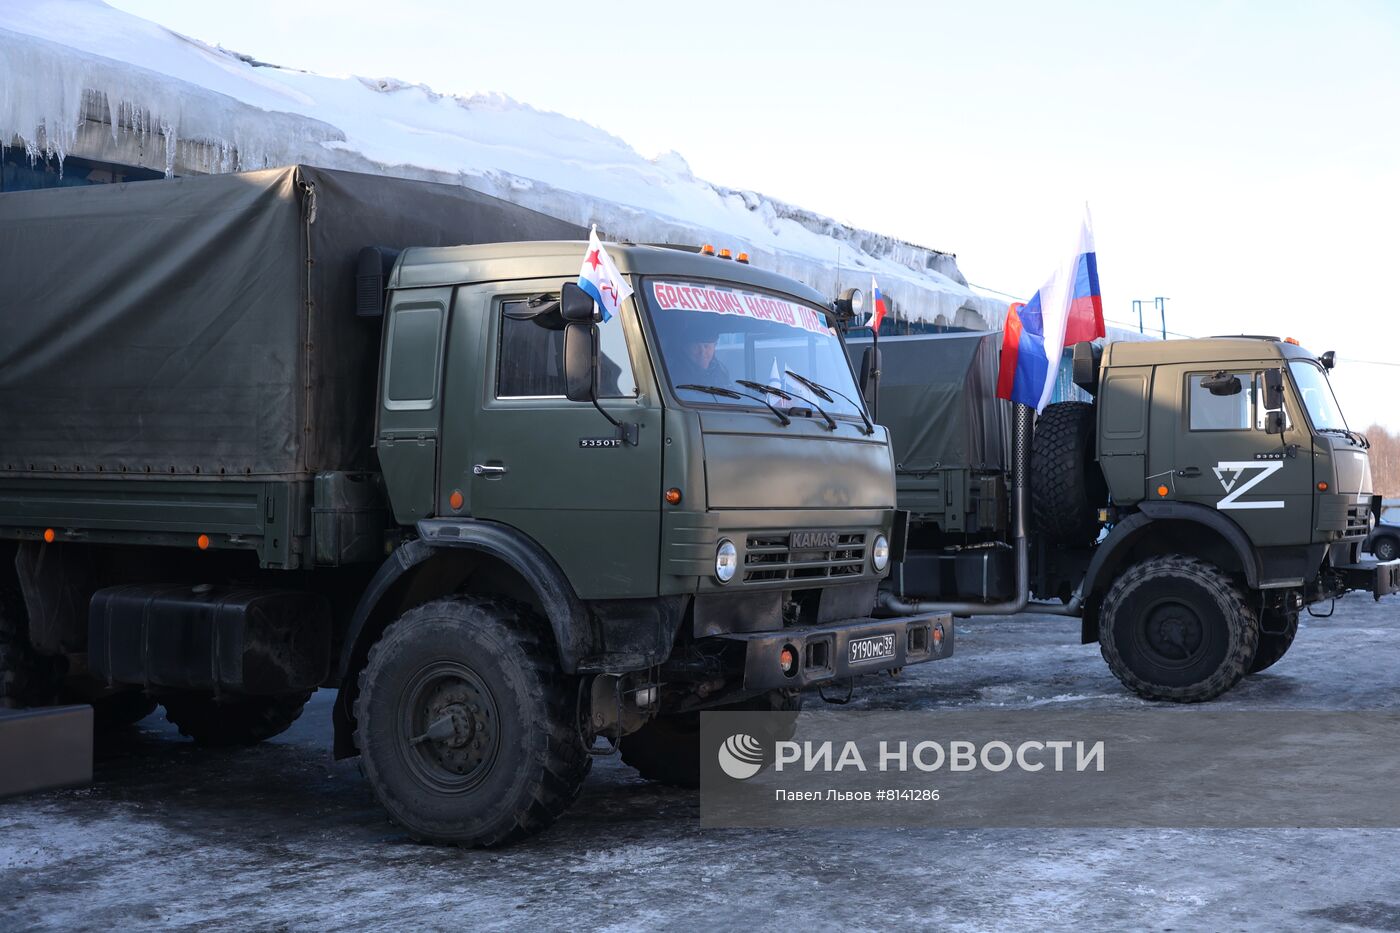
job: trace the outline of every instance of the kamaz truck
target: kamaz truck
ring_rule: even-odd
[[[1075,345],[1072,378],[1087,400],[1052,403],[1041,414],[996,399],[1000,334],[913,335],[849,343],[852,359],[861,362],[866,393],[874,394],[878,374],[878,421],[889,428],[894,443],[899,506],[908,513],[908,544],[881,592],[881,604],[889,614],[941,610],[964,616],[1037,612],[1078,617],[1084,644],[1097,642],[1112,672],[1130,689],[1147,699],[1186,702],[1210,700],[1283,657],[1297,633],[1299,613],[1357,588],[1379,597],[1400,590],[1400,561],[1360,563],[1359,550],[1378,514],[1365,438],[1347,425],[1327,380],[1335,354],[1314,355],[1292,341],[1263,336]]]
[[[334,755],[360,757],[368,782],[392,817],[418,840],[498,845],[547,827],[576,799],[594,753],[619,751],[646,776],[685,783],[698,775],[698,711],[707,707],[793,709],[803,688],[951,656],[954,636],[947,612],[873,617],[894,554],[895,486],[888,433],[868,420],[827,297],[723,252],[610,243],[607,248],[635,294],[605,323],[577,283],[587,231],[466,189],[297,166],[258,172],[0,195],[0,706],[92,703],[99,725],[135,721],[159,706],[182,733],[207,746],[254,743],[285,731],[317,687],[335,688]],[[773,372],[813,388],[769,396]]]

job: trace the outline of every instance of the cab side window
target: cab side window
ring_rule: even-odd
[[[506,311],[525,305],[525,300],[503,302],[500,310],[496,397],[501,398],[563,398],[565,393],[563,365],[563,332],[541,327],[529,320],[518,320],[506,316]],[[601,398],[631,397],[636,395],[636,387],[621,320],[615,318],[610,322],[598,325],[600,352],[597,395]]]
[[[1201,382],[1211,374],[1193,374],[1188,376],[1188,402],[1190,431],[1250,430],[1254,426],[1253,411],[1253,372],[1237,372],[1232,374],[1240,380],[1241,390],[1235,395],[1213,395]]]

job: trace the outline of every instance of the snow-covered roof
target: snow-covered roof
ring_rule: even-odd
[[[139,150],[165,172],[222,172],[301,163],[463,184],[576,223],[596,223],[608,237],[645,242],[716,243],[752,253],[754,262],[805,282],[827,295],[845,286],[867,287],[873,273],[901,316],[999,328],[1006,303],[970,290],[952,255],[856,228],[750,191],[725,188],[695,177],[682,157],[672,152],[650,160],[602,129],[563,115],[538,110],[498,93],[456,97],[390,78],[330,77],[262,63],[184,36],[94,0],[7,0],[0,24],[0,142],[23,146],[33,155],[102,157],[101,148]]]

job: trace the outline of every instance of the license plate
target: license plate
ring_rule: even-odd
[[[895,653],[895,637],[893,633],[853,639],[849,644],[849,664],[856,664],[893,657]]]

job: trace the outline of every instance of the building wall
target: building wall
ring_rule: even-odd
[[[43,158],[31,159],[23,149],[5,148],[0,163],[0,192],[5,192],[81,186],[92,184],[162,179],[163,172],[140,167],[69,157],[60,162],[55,158]]]

